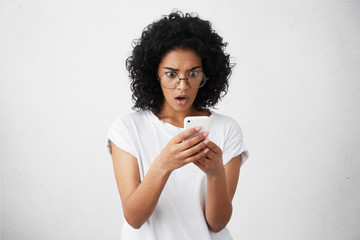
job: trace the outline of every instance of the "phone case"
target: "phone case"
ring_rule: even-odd
[[[186,117],[184,120],[184,129],[188,129],[194,127],[201,126],[201,130],[196,134],[188,138],[190,138],[199,134],[206,131],[209,131],[210,125],[210,121],[209,117],[205,116],[189,116],[191,117]]]

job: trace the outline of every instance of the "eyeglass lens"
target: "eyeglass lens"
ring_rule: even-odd
[[[205,83],[206,79],[205,74],[202,72],[189,72],[186,77],[187,78],[181,78],[174,72],[167,72],[162,75],[160,80],[163,87],[168,88],[175,88],[180,84],[180,80],[187,80],[190,87],[194,88],[198,88],[202,87]]]

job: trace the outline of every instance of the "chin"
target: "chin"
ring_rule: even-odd
[[[181,108],[178,107],[173,109],[177,110],[175,111],[181,112],[185,112],[189,110],[190,109],[192,108],[190,107],[185,107],[187,108],[179,107]]]

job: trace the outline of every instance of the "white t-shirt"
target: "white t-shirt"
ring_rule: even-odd
[[[155,209],[148,221],[139,229],[132,228],[124,219],[123,223],[122,236],[124,240],[191,240],[195,239],[208,240],[212,240],[216,239],[227,240],[232,238],[227,228],[217,233],[212,232],[207,225],[204,215],[207,185],[206,174],[193,164],[188,164],[181,168],[174,170],[171,174],[165,186]],[[139,111],[130,113],[115,120],[109,130],[107,135],[108,139],[121,149],[131,154],[137,159],[141,181],[145,176],[152,163],[162,150],[172,138],[184,130],[162,121],[150,111]],[[248,157],[248,153],[243,143],[241,127],[231,118],[211,111],[210,120],[209,139],[219,146],[223,152],[223,161],[224,165],[238,155],[242,154],[242,164]]]

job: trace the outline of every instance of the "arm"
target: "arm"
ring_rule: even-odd
[[[193,162],[207,174],[207,195],[205,213],[206,221],[213,232],[219,232],[226,226],[230,219],[232,214],[232,204],[231,202],[235,193],[238,181],[241,162],[241,155],[233,158],[229,163],[224,166],[222,160],[222,152],[220,148],[213,143],[209,142],[204,152],[208,157],[195,162]]]
[[[232,200],[235,193],[236,188],[238,180],[241,160],[241,156],[233,158],[227,165],[221,167],[218,175],[212,176],[207,177],[207,190],[206,211],[205,213],[206,219],[212,231],[217,232],[221,231],[225,227],[229,221],[231,217],[232,213]]]
[[[165,171],[153,164],[147,173],[142,182],[140,181],[140,177],[137,159],[130,154],[122,150],[112,143],[113,159],[113,166],[117,184],[121,199],[124,216],[128,223],[133,227],[137,229],[141,227],[144,222],[150,217],[157,203],[161,193],[166,183],[170,173]]]
[[[140,180],[139,168],[135,157],[119,148],[114,144],[112,144],[112,154],[114,171],[123,208],[124,216],[128,223],[135,228],[140,228],[150,217],[156,206],[162,191],[172,171],[175,169],[202,158],[203,154],[200,150],[205,146],[204,140],[207,134],[200,134],[186,141],[182,141],[201,129],[192,128],[181,133],[171,140],[151,165],[142,182]]]

